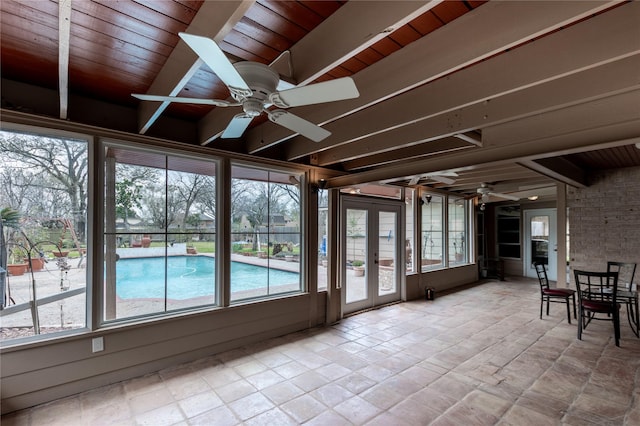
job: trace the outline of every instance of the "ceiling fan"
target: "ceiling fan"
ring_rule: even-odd
[[[493,192],[493,188],[486,183],[482,183],[480,188],[477,189],[477,193],[480,195],[480,199],[482,203],[486,203],[490,201],[490,197],[500,198],[509,200],[514,201],[518,201],[519,197],[514,196],[507,194]]]
[[[349,99],[358,97],[359,93],[352,79],[348,77],[277,91],[277,87],[280,80],[279,74],[267,65],[251,61],[243,61],[231,63],[215,41],[209,38],[185,33],[178,33],[182,39],[222,81],[229,89],[233,100],[204,99],[143,94],[131,94],[136,98],[148,101],[187,103],[227,107],[242,106],[243,112],[234,116],[221,135],[222,138],[237,138],[241,136],[255,117],[265,113],[271,121],[317,142],[321,141],[330,135],[329,131],[283,109],[293,107]]]
[[[458,174],[454,172],[445,172],[447,171],[438,173],[417,175],[411,178],[408,183],[409,186],[413,186],[417,185],[420,181],[425,180],[431,180],[443,183],[448,185],[452,185],[456,180],[452,177],[458,177]]]

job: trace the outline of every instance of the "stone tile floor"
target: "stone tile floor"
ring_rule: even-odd
[[[346,425],[636,425],[640,424],[640,340],[633,335],[623,313],[621,348],[614,345],[611,322],[591,323],[580,341],[576,339],[576,320],[568,325],[563,304],[551,304],[551,315],[539,319],[539,293],[537,281],[512,277],[505,282],[489,281],[445,294],[437,294],[434,301],[418,300],[396,304],[345,318],[336,325],[295,333],[213,356],[4,416],[1,426],[34,425]]]

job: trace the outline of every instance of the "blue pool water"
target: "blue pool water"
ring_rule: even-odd
[[[171,256],[167,258],[166,272],[167,298],[181,300],[204,296],[214,295],[215,265],[214,258],[205,256]],[[121,259],[116,263],[116,291],[119,297],[124,299],[147,298],[165,298],[165,257],[159,257],[141,258]],[[273,269],[237,262],[231,262],[231,288],[232,292],[270,287],[274,286],[299,283],[299,273]]]

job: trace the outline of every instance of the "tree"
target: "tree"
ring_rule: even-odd
[[[34,135],[0,131],[0,156],[7,160],[7,169],[11,169],[9,176],[17,176],[18,170],[22,170],[22,175],[25,179],[28,175],[41,177],[35,182],[25,180],[22,184],[36,185],[47,191],[45,199],[52,200],[61,197],[65,197],[64,210],[60,211],[60,215],[73,217],[77,235],[84,241],[87,207],[87,183],[88,175],[87,144],[83,141],[53,138]]]
[[[116,215],[122,218],[125,228],[129,229],[130,225],[128,220],[130,216],[135,216],[134,207],[140,207],[141,194],[142,186],[129,179],[123,179],[115,183],[115,193]]]
[[[205,193],[208,186],[212,185],[213,178],[204,175],[180,172],[170,172],[169,177],[170,185],[175,188],[177,201],[180,203],[182,212],[182,228],[184,229],[191,212],[193,206],[202,196]]]

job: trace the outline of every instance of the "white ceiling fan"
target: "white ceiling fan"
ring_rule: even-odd
[[[456,180],[451,178],[458,177],[458,174],[454,172],[445,172],[447,171],[438,173],[417,175],[411,178],[408,183],[409,186],[414,186],[423,180],[431,180],[443,183],[448,185],[452,185]]]
[[[514,196],[507,194],[493,192],[493,188],[486,183],[482,183],[480,188],[477,189],[477,192],[480,196],[481,203],[485,203],[489,202],[491,197],[500,198],[513,201],[518,201],[519,197]]]
[[[204,99],[143,94],[131,94],[136,98],[148,101],[187,103],[227,107],[241,106],[244,111],[233,118],[221,135],[222,138],[237,138],[241,136],[255,117],[265,113],[271,121],[317,142],[321,141],[330,135],[329,131],[283,109],[293,107],[355,98],[360,95],[351,77],[346,77],[280,91],[276,90],[281,77],[278,73],[265,64],[251,61],[243,61],[231,63],[215,41],[209,38],[185,33],[179,33],[180,37],[229,88],[233,100]],[[278,109],[270,109],[273,105]]]

